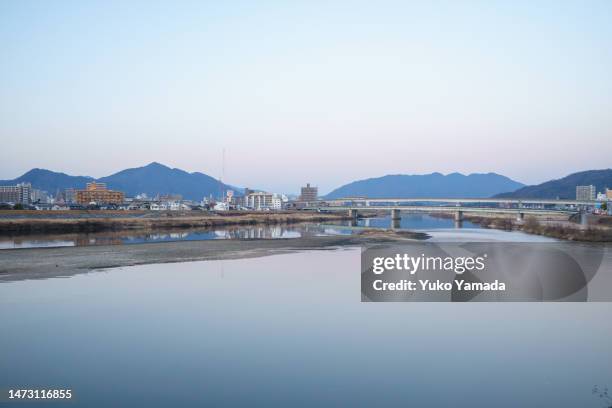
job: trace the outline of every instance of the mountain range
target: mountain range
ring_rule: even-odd
[[[432,173],[423,175],[388,175],[381,177],[356,181],[340,187],[327,194],[325,198],[330,199],[355,196],[364,196],[372,198],[417,198],[421,197],[436,198],[478,198],[489,197],[503,192],[512,191],[524,187],[524,185],[505,176],[494,173],[481,174],[477,173],[466,175],[459,173],[453,173],[446,175],[439,173]]]
[[[30,182],[34,188],[47,191],[53,194],[58,190],[63,190],[67,188],[85,188],[86,183],[94,181],[106,183],[108,188],[125,192],[126,196],[133,196],[144,193],[152,197],[158,194],[181,194],[185,199],[198,200],[210,195],[217,196],[224,190],[231,189],[238,192],[243,192],[240,188],[221,183],[213,177],[197,172],[189,173],[183,170],[166,166],[157,162],[153,162],[145,166],[123,170],[109,176],[96,179],[88,176],[73,176],[44,169],[35,168],[13,180],[0,180],[0,185],[13,185],[23,182]]]
[[[598,191],[605,191],[605,187],[612,188],[612,169],[578,172],[559,179],[532,186],[527,186],[502,175],[494,173],[464,175],[459,173],[448,174],[434,173],[422,175],[392,175],[355,181],[340,187],[327,194],[324,198],[331,199],[354,196],[364,196],[372,198],[417,198],[421,197],[440,198],[485,198],[493,196],[503,198],[553,198],[570,199],[575,198],[576,185],[595,185]],[[198,200],[211,195],[216,196],[229,188],[239,194],[243,191],[241,188],[221,183],[216,179],[203,173],[195,172],[191,173],[155,162],[145,166],[123,170],[108,176],[97,179],[87,176],[74,176],[49,170],[36,168],[13,180],[0,180],[0,185],[13,185],[23,182],[30,182],[34,188],[47,191],[52,194],[59,190],[70,188],[84,188],[86,183],[94,181],[103,182],[111,189],[122,191],[131,197],[144,193],[152,197],[158,194],[181,194],[185,199]]]
[[[552,180],[536,185],[530,186],[526,186],[520,189],[499,194],[494,197],[500,198],[527,198],[574,199],[576,196],[576,186],[581,185],[594,185],[597,192],[604,192],[606,188],[612,188],[612,169],[603,169],[601,170],[591,170],[574,173],[560,179]]]

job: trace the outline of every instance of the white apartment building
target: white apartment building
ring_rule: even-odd
[[[271,200],[270,209],[273,210],[281,210],[282,208],[282,198],[277,196],[273,196]]]
[[[245,198],[245,206],[251,209],[258,210],[271,209],[272,205],[273,194],[265,192],[250,192]]]
[[[595,200],[596,196],[596,189],[594,185],[587,185],[585,186],[576,186],[576,200],[582,201],[586,201]]]

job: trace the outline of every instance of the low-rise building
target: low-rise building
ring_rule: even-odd
[[[245,207],[256,210],[264,210],[271,209],[272,204],[273,194],[265,192],[252,192],[245,196]]]
[[[165,202],[176,201],[181,201],[183,198],[181,194],[164,194],[158,197],[159,201]]]
[[[85,190],[75,190],[75,198],[77,203],[83,205],[87,205],[91,203],[102,204],[100,203],[109,204],[121,204],[124,200],[125,197],[123,192],[118,191],[108,190],[105,183],[99,183],[94,182],[88,183]]]
[[[213,208],[216,211],[225,211],[229,210],[229,204],[226,202],[220,201],[215,204]]]
[[[268,207],[272,210],[282,210],[282,204],[283,206],[282,200],[280,196],[273,195],[272,199],[271,200],[270,207]]]
[[[38,210],[39,211],[46,211],[54,209],[52,204],[44,203],[38,203],[34,205],[34,209]]]

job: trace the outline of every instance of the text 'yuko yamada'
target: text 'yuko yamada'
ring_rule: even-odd
[[[454,289],[458,291],[505,291],[506,287],[505,283],[496,280],[493,282],[470,282],[463,280],[455,280],[452,282],[445,282],[438,280],[432,281],[424,279],[420,279],[416,281],[404,279],[396,282],[385,282],[379,279],[373,282],[373,289],[379,291],[450,291]]]

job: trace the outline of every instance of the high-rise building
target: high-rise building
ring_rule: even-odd
[[[303,201],[307,202],[316,201],[318,197],[318,188],[316,187],[311,187],[309,183],[304,187],[301,187],[301,193],[299,199],[299,201]]]
[[[586,201],[595,200],[596,196],[596,189],[594,185],[587,185],[585,186],[576,186],[576,200],[582,201]]]
[[[83,205],[87,205],[93,202],[97,204],[121,204],[124,200],[124,193],[118,191],[108,190],[105,183],[99,183],[93,182],[91,183],[87,183],[85,190],[76,190],[75,195],[76,202]]]
[[[612,200],[612,189],[610,189],[606,188],[606,196],[608,200]]]
[[[0,186],[0,202],[9,203],[14,203],[27,204],[31,203],[32,188],[30,183],[21,183],[14,186]]]

